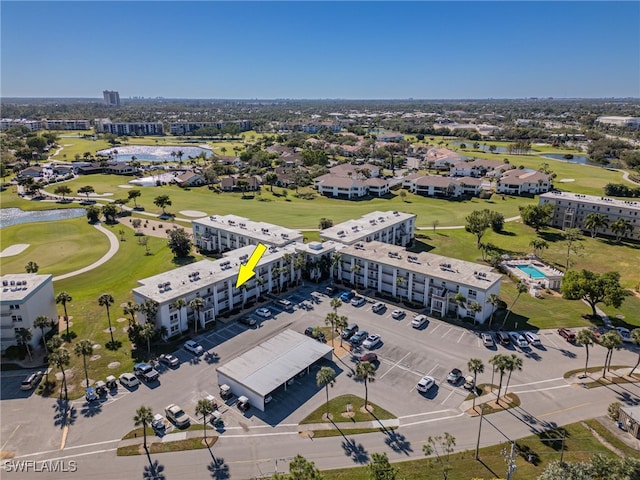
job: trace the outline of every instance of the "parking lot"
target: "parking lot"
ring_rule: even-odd
[[[158,364],[159,380],[150,384],[144,383],[130,390],[120,385],[117,392],[89,406],[83,399],[74,401],[74,424],[65,440],[69,446],[119,438],[134,427],[131,419],[139,406],[146,405],[162,415],[166,406],[174,402],[182,407],[194,423],[202,422],[194,413],[197,402],[211,394],[218,399],[226,431],[244,431],[251,427],[265,427],[281,424],[294,425],[325,401],[324,390],[317,387],[315,376],[320,365],[315,365],[309,374],[295,378],[286,390],[282,386],[274,392],[264,413],[252,407],[245,413],[235,407],[234,398],[224,403],[220,400],[216,368],[288,328],[303,333],[306,327],[325,326],[325,317],[331,310],[330,297],[324,294],[325,285],[306,285],[280,296],[292,302],[290,308],[279,304],[275,298],[264,306],[272,312],[269,318],[259,316],[253,311],[246,313],[257,321],[252,328],[235,320],[220,320],[214,330],[203,332],[194,339],[204,347],[204,354],[197,356],[181,347],[174,354],[181,362],[176,368]],[[442,415],[448,410],[456,414],[469,392],[460,385],[454,386],[446,383],[446,375],[455,367],[467,376],[467,361],[475,356],[485,362],[485,373],[478,376],[478,383],[488,383],[492,380],[488,359],[497,353],[516,353],[524,359],[523,371],[512,372],[510,391],[522,392],[567,387],[562,375],[565,371],[584,367],[584,348],[566,342],[554,331],[538,332],[543,346],[522,350],[511,345],[486,348],[478,335],[472,331],[432,318],[419,329],[412,328],[411,321],[416,312],[389,304],[375,314],[371,308],[377,300],[367,297],[366,303],[358,308],[346,303],[337,312],[358,324],[360,329],[381,335],[383,341],[372,350],[378,357],[375,381],[369,385],[369,400],[399,416]],[[30,444],[20,440],[22,446],[44,450],[60,444],[60,428],[48,399],[37,397],[29,392],[17,394],[19,384],[12,385],[11,375],[3,375],[2,390],[11,389],[14,404],[3,403],[2,434],[17,451],[21,447],[12,445],[11,432],[18,427],[44,433],[33,437]],[[364,396],[364,386],[353,377],[357,359],[365,351],[360,347],[351,351],[338,349],[333,362],[325,362],[337,371],[336,383],[329,393],[331,397],[348,393]],[[424,394],[416,391],[416,384],[424,374],[434,377],[437,385]],[[591,351],[591,364],[602,364],[606,351],[595,346]],[[406,315],[397,319],[391,316],[395,308],[405,309]],[[38,402],[47,403],[47,407],[32,412],[31,406]],[[626,344],[624,351],[614,353],[614,363],[629,351]],[[12,407],[18,416],[8,415],[7,406]],[[19,383],[25,375],[22,371],[14,380]],[[340,346],[340,338],[335,338],[335,346]],[[629,360],[635,362],[635,350]]]

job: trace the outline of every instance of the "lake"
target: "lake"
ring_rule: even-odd
[[[130,146],[118,146],[98,151],[97,155],[113,155],[113,158],[119,161],[131,161],[133,155],[139,161],[159,162],[172,161],[177,161],[178,157],[173,157],[170,153],[181,151],[183,154],[182,161],[189,161],[190,158],[196,158],[203,152],[207,158],[212,155],[212,150],[199,147],[187,146],[155,146],[134,145]]]
[[[607,165],[600,164],[590,161],[588,157],[577,155],[573,155],[573,158],[569,159],[565,158],[563,154],[546,154],[541,156],[544,158],[547,158],[573,163],[590,165],[595,166],[600,166],[602,167]]]
[[[26,223],[51,221],[76,218],[81,217],[86,215],[86,210],[82,208],[56,209],[31,211],[24,211],[18,208],[0,208],[0,228]]]

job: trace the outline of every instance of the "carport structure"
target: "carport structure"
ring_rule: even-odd
[[[287,382],[301,372],[309,373],[310,367],[321,358],[332,359],[332,347],[297,332],[288,329],[239,356],[217,369],[218,385],[228,384],[235,396],[248,396],[251,405],[262,411],[265,409],[265,397],[281,386],[287,387]]]

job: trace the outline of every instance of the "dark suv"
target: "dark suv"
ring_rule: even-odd
[[[358,325],[354,323],[352,323],[344,329],[341,335],[343,339],[350,339],[359,329]]]
[[[507,332],[503,332],[501,331],[496,333],[496,337],[497,337],[499,343],[503,345],[509,345],[511,342],[510,338]]]
[[[151,382],[157,380],[160,374],[150,365],[145,363],[139,363],[134,365],[134,373],[139,377],[148,382]]]

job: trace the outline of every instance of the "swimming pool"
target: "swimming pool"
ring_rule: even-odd
[[[536,268],[530,265],[516,265],[516,267],[522,271],[531,278],[534,279],[541,279],[546,278],[546,275],[542,272]]]

